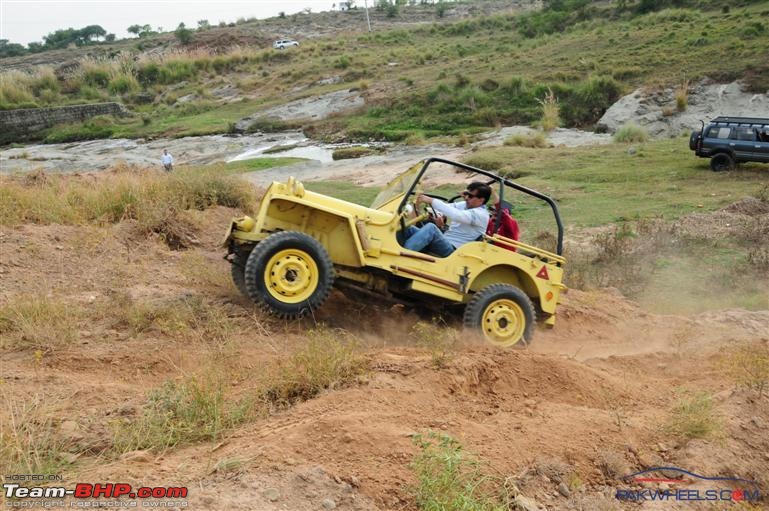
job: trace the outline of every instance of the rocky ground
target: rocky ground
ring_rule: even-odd
[[[762,93],[747,92],[744,84],[737,82],[726,84],[714,83],[707,78],[697,83],[686,86],[686,99],[683,108],[679,108],[676,98],[678,90],[673,88],[652,91],[639,89],[622,98],[609,108],[597,123],[598,128],[613,133],[625,124],[634,123],[645,128],[652,137],[675,137],[682,133],[700,129],[702,120],[706,123],[713,118],[720,116],[764,117],[769,110],[769,91]]]

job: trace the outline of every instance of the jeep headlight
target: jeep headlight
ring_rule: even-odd
[[[253,230],[256,223],[254,219],[249,216],[244,216],[234,220],[235,229],[242,231],[249,232]]]

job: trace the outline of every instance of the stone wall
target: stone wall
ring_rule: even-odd
[[[112,102],[106,103],[67,106],[63,107],[28,109],[0,110],[0,132],[4,139],[22,138],[30,134],[57,124],[80,122],[92,117],[102,115],[124,116],[130,114],[122,104]]]

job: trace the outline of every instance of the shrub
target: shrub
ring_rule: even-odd
[[[332,159],[337,160],[358,158],[365,156],[376,153],[376,149],[370,147],[360,146],[354,146],[350,147],[340,148],[334,150],[332,154]]]
[[[367,370],[367,362],[356,352],[357,341],[346,332],[341,330],[332,330],[322,326],[308,332],[309,339],[304,348],[285,361],[279,362],[269,370],[260,392],[262,398],[268,403],[279,406],[285,406],[314,397],[325,389],[345,387],[356,382]]]
[[[689,81],[685,79],[680,86],[676,89],[675,93],[676,107],[679,112],[683,112],[686,110],[688,103],[688,93]]]
[[[137,91],[140,87],[138,82],[134,76],[129,74],[124,74],[117,76],[110,81],[108,87],[108,91],[113,94],[124,94]]]
[[[225,400],[224,389],[224,382],[220,380],[200,380],[192,377],[179,382],[167,381],[160,387],[150,392],[141,417],[127,423],[119,422],[113,423],[115,435],[113,448],[118,454],[141,449],[160,451],[177,445],[196,441],[217,439],[225,431],[247,419],[251,406],[246,400],[234,403]]]
[[[96,67],[92,67],[84,70],[82,77],[84,82],[89,85],[96,87],[105,87],[109,84],[110,76],[109,72],[106,68]]]
[[[701,392],[690,396],[682,396],[672,410],[666,429],[672,434],[686,439],[705,438],[712,436],[721,430],[721,420],[714,408],[712,397],[707,392]]]
[[[24,348],[36,348],[44,350],[51,350],[72,342],[76,339],[80,309],[63,301],[45,296],[23,296],[7,302],[0,307],[0,348],[6,350]]]
[[[549,132],[560,126],[560,108],[556,97],[552,90],[548,88],[548,92],[543,99],[537,99],[542,108],[542,116],[540,122],[542,129]]]
[[[21,104],[34,102],[33,94],[28,82],[28,75],[17,71],[13,72],[0,73],[0,108],[4,109],[17,107]]]
[[[346,69],[350,66],[351,62],[351,58],[346,55],[341,55],[334,64],[334,67],[341,69]]]
[[[483,473],[481,463],[471,455],[464,451],[460,443],[449,436],[433,432],[423,435],[417,435],[412,438],[420,451],[410,465],[416,475],[417,483],[411,490],[413,494],[418,508],[424,510],[461,511],[467,510],[480,511],[499,511],[510,508],[504,503],[513,500],[503,493],[506,489],[502,481],[496,481]]]
[[[169,175],[146,172],[130,167],[131,172],[123,173],[108,181],[100,181],[95,184],[72,179],[66,181],[56,176],[48,176],[42,184],[31,186],[20,182],[8,180],[0,191],[0,225],[17,225],[23,223],[99,224],[119,222],[124,219],[134,219],[146,226],[153,226],[153,219],[168,218],[175,212],[191,209],[201,210],[216,205],[240,208],[248,211],[257,202],[253,188],[243,186],[241,181],[221,174],[218,170],[179,170]],[[171,213],[159,213],[158,208],[169,209]]]
[[[769,390],[769,343],[758,343],[746,344],[730,349],[729,354],[725,356],[722,362],[724,368],[733,381],[738,385],[754,391],[758,393],[759,399],[763,396],[765,391]]]
[[[193,62],[189,60],[177,59],[179,60],[170,60],[164,63],[160,69],[158,79],[159,83],[166,84],[178,83],[193,77],[196,75],[196,70]]]
[[[613,138],[615,142],[628,143],[638,143],[648,141],[649,136],[645,129],[632,122],[631,122],[618,129]]]
[[[106,117],[96,117],[81,123],[65,124],[56,126],[47,130],[43,142],[48,144],[108,138],[114,133],[114,126],[111,119]]]
[[[142,65],[137,69],[136,74],[138,80],[144,87],[157,83],[160,77],[160,66],[154,62],[147,62],[146,64]]]
[[[519,146],[533,148],[544,148],[549,146],[547,139],[543,133],[535,132],[536,133],[522,134],[514,134],[504,140],[504,145],[509,146]]]

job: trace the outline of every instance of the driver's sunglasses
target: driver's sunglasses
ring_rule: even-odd
[[[466,198],[479,198],[479,196],[471,193],[471,192],[466,190],[461,192],[461,195]]]

